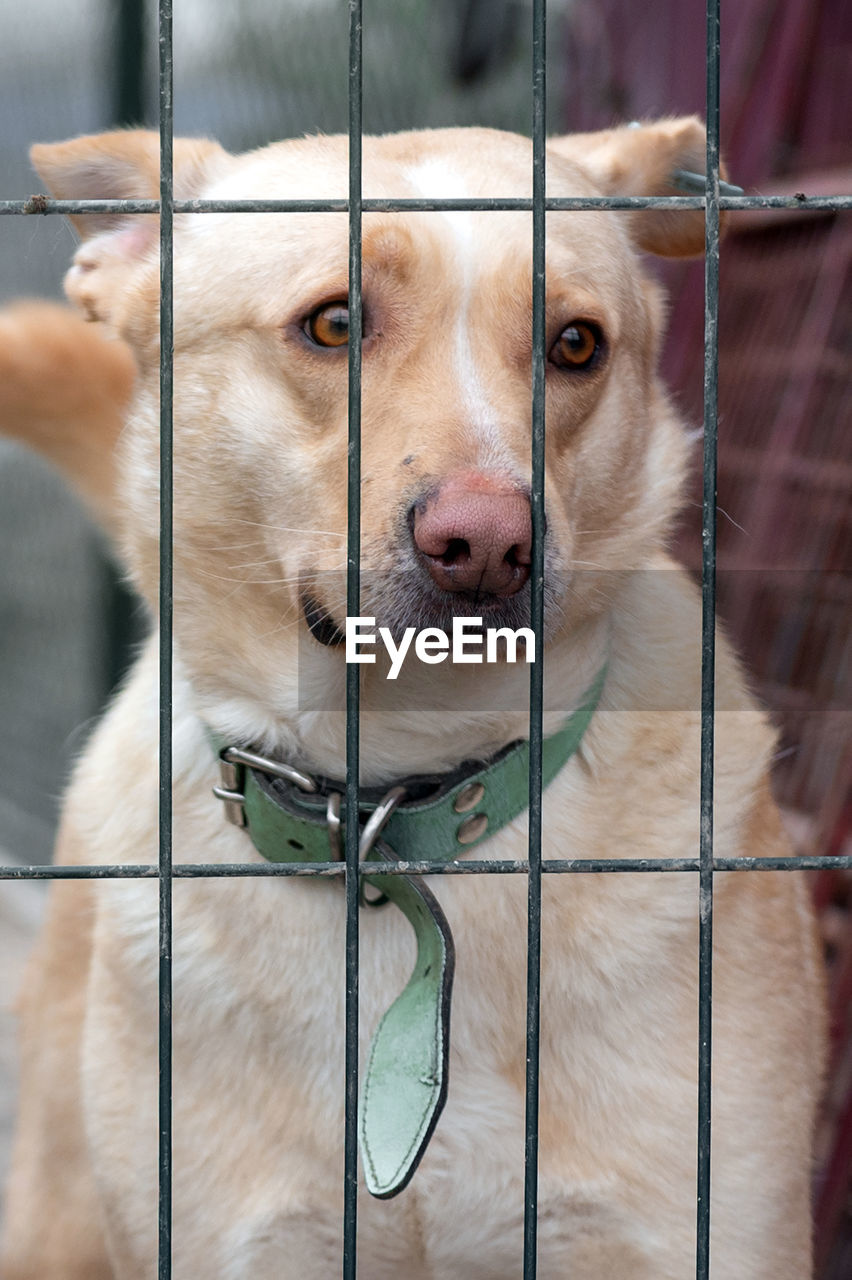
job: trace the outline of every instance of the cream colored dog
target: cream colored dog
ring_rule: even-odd
[[[175,229],[175,861],[260,862],[247,833],[224,821],[210,731],[330,779],[343,778],[347,381],[347,217],[327,213],[178,216]],[[545,858],[694,857],[698,848],[700,605],[694,586],[663,550],[684,479],[687,437],[655,374],[663,306],[638,251],[689,255],[703,248],[702,214],[567,212],[547,215],[545,735],[555,733],[608,659],[602,700],[578,751],[543,793]],[[528,213],[368,213],[364,219],[362,611],[397,635],[407,626],[444,626],[455,613],[515,627],[528,620],[532,220]],[[178,880],[174,890],[174,1276],[179,1280],[327,1280],[341,1271],[344,901],[339,880],[242,878]],[[695,874],[553,874],[544,878],[539,1265],[542,1280],[685,1280],[695,1269],[698,885]],[[157,883],[109,881],[58,884],[22,999],[22,1101],[2,1255],[2,1280],[150,1280],[156,1269],[157,1139]],[[713,1280],[802,1280],[810,1274],[809,1176],[824,1034],[820,967],[806,885],[790,871],[718,875],[714,926],[711,1258]],[[359,1273],[371,1280],[515,1280],[521,1274],[527,886],[521,875],[432,878],[458,949],[447,1106],[416,1176],[398,1199],[359,1203]],[[136,586],[155,609],[158,577],[158,250],[156,218],[75,218],[84,240],[67,279],[68,295],[94,325],[44,303],[5,312],[0,333],[0,423],[60,464],[112,533]],[[361,767],[364,785],[447,771],[527,735],[527,665],[405,665],[392,683],[382,662],[362,668]],[[156,640],[150,641],[79,762],[68,796],[56,858],[62,863],[156,862],[158,786]],[[448,130],[364,140],[365,196],[530,196],[530,143],[500,132]],[[788,851],[767,782],[774,737],[722,635],[717,653],[716,854],[776,855]],[[676,168],[702,168],[703,129],[689,120],[553,140],[548,152],[549,195],[663,194]],[[212,142],[181,142],[175,150],[178,197],[271,198],[346,196],[347,140],[311,137],[233,158]],[[156,197],[158,157],[155,135],[130,131],[34,148],[35,165],[58,197]],[[409,924],[392,908],[361,913],[361,1032],[364,1046],[412,963]],[[525,858],[524,814],[481,845],[477,857]]]

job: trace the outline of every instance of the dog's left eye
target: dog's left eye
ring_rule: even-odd
[[[564,329],[550,351],[549,358],[553,363],[564,369],[581,370],[590,368],[598,359],[603,347],[603,339],[600,329],[590,322],[575,320]]]
[[[336,302],[321,307],[309,316],[304,325],[304,330],[313,343],[323,347],[342,347],[348,343],[349,333],[349,312],[346,303]]]

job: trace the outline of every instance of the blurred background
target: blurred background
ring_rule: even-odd
[[[852,853],[850,645],[852,452],[848,422],[852,308],[852,216],[798,211],[733,214],[722,253],[720,326],[719,591],[721,613],[782,733],[774,781],[798,850],[804,853]],[[0,861],[47,861],[67,770],[146,625],[83,513],[46,467],[6,442],[0,444]],[[752,193],[849,194],[852,187],[852,12],[846,0],[742,0],[722,13],[722,142],[733,179]],[[345,0],[175,0],[175,130],[214,136],[235,151],[294,134],[346,130],[347,24]],[[156,6],[143,0],[0,0],[0,198],[24,198],[40,188],[27,163],[28,145],[127,123],[156,124]],[[367,132],[452,124],[481,124],[530,132],[530,5],[524,0],[364,0],[364,119]],[[636,118],[704,111],[704,7],[700,0],[550,0],[548,42],[549,131],[592,129]],[[832,1057],[816,1184],[818,1274],[821,1280],[852,1278],[852,882],[845,871],[811,873],[829,964],[833,1018]],[[0,220],[0,302],[22,295],[57,296],[75,241],[59,218],[9,217]],[[702,422],[703,273],[701,264],[659,267],[671,296],[671,324],[663,367],[686,419],[697,428]],[[5,1164],[14,1060],[8,1007],[26,944],[42,907],[41,885],[20,883],[0,897],[0,1175]],[[700,483],[696,484],[678,535],[678,554],[693,569],[700,565]]]

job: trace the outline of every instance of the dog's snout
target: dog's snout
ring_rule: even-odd
[[[412,529],[415,546],[434,582],[443,590],[506,597],[514,595],[529,578],[532,537],[530,505],[528,495],[502,477],[495,478],[479,472],[465,472],[448,478],[425,504],[414,508]]]

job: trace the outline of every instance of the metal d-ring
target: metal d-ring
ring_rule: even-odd
[[[359,844],[359,861],[365,860],[375,845],[392,814],[407,794],[404,786],[395,786],[386,793],[368,819],[361,833]],[[386,904],[389,900],[385,893],[378,892],[378,897],[367,897],[367,886],[362,878],[359,882],[359,898],[362,905],[376,907]]]

